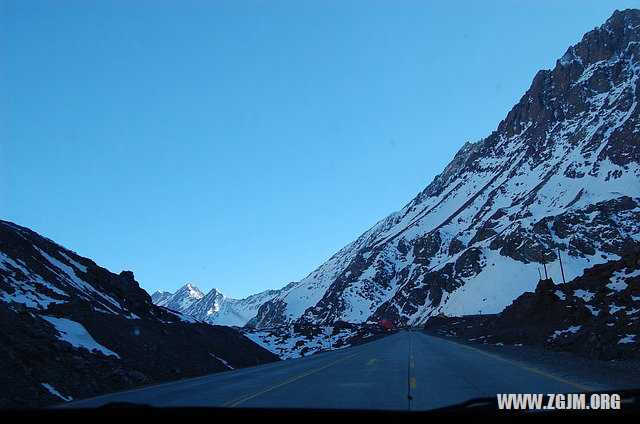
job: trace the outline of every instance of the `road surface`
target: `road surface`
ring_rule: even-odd
[[[413,331],[404,331],[370,343],[354,347],[291,360],[225,372],[192,379],[158,385],[66,404],[65,407],[96,407],[112,402],[127,402],[159,406],[183,406],[192,407],[213,406],[234,407],[364,409],[407,410],[427,410],[459,403],[478,397],[491,397],[498,393],[574,393],[593,389],[563,379],[510,361],[474,348]]]

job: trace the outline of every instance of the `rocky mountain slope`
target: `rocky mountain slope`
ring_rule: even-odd
[[[428,330],[442,335],[463,337],[471,341],[497,344],[526,345],[542,346],[548,349],[570,351],[594,359],[640,359],[640,260],[640,251],[624,252],[621,259],[590,267],[580,276],[565,284],[555,284],[552,279],[540,280],[534,292],[524,293],[497,316],[431,317],[426,325]]]
[[[0,384],[0,407],[23,407],[42,406],[157,382],[172,380],[278,360],[275,356],[233,329],[197,322],[193,318],[154,305],[149,295],[139,287],[130,270],[115,274],[28,229],[6,221],[0,221],[0,361],[4,365]]]
[[[638,112],[640,61],[640,11],[636,10],[616,11],[604,25],[587,33],[579,43],[569,48],[552,69],[538,72],[529,89],[492,134],[476,143],[467,143],[434,181],[398,212],[389,215],[301,281],[288,286],[262,305],[248,325],[261,328],[297,321],[320,324],[337,321],[360,322],[370,319],[388,318],[405,323],[422,323],[436,314],[457,315],[500,312],[523,292],[535,289],[542,263],[546,263],[550,277],[560,280],[557,251],[561,252],[566,280],[577,278],[588,267],[620,258],[621,250],[640,243],[640,124]]]

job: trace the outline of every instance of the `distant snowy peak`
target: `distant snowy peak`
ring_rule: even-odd
[[[275,290],[269,290],[241,299],[228,298],[215,287],[205,295],[195,285],[187,284],[174,293],[162,292],[153,293],[152,300],[156,305],[163,306],[212,324],[242,327],[255,317],[260,306],[280,292]]]
[[[163,291],[156,291],[151,295],[152,299],[153,302],[158,305],[164,305],[166,302],[173,294],[169,292]]]
[[[251,325],[265,327],[297,321],[323,323],[341,320],[353,322],[384,318],[415,323],[439,313],[454,315],[500,311],[519,295],[535,288],[542,261],[554,278],[559,279],[558,248],[564,260],[566,279],[576,278],[586,267],[618,258],[623,251],[640,243],[640,124],[638,102],[640,94],[640,10],[616,12],[603,26],[587,33],[579,44],[570,47],[552,70],[539,71],[528,90],[491,135],[477,142],[464,144],[447,168],[401,210],[388,216],[301,281],[289,285],[261,306]]]
[[[167,292],[157,291],[152,296],[152,301],[157,305],[181,312],[187,309],[196,302],[204,297],[204,295],[195,285],[188,283],[172,294]]]
[[[189,297],[196,300],[202,298],[204,295],[197,287],[191,284],[187,284],[185,287],[188,291]]]

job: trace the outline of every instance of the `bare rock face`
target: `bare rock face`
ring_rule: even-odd
[[[554,281],[561,281],[558,252],[562,258],[567,281],[579,277],[586,268],[620,259],[623,249],[640,244],[640,126],[638,100],[640,93],[640,10],[627,10],[615,13],[605,24],[586,34],[580,43],[570,47],[553,69],[538,72],[528,90],[491,135],[477,142],[465,144],[445,170],[400,211],[388,216],[301,281],[282,289],[259,308],[251,324],[261,328],[293,322],[324,323],[339,321],[358,322],[388,318],[401,323],[421,324],[433,315],[498,314],[522,293],[534,290],[544,263]]]
[[[227,327],[212,326],[154,304],[150,296],[140,288],[131,270],[115,274],[26,228],[0,220],[0,361],[3,365],[3,377],[0,383],[0,408],[43,406],[163,381],[168,381],[278,360],[276,356],[252,342],[237,331]]]

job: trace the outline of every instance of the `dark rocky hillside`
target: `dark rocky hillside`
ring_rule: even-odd
[[[6,221],[0,221],[0,362],[4,365],[0,382],[0,407],[30,407],[51,405],[66,400],[77,399],[154,383],[179,379],[274,361],[278,358],[231,328],[206,324],[153,304],[149,295],[141,289],[130,270],[115,274],[37,234],[28,229]]]

